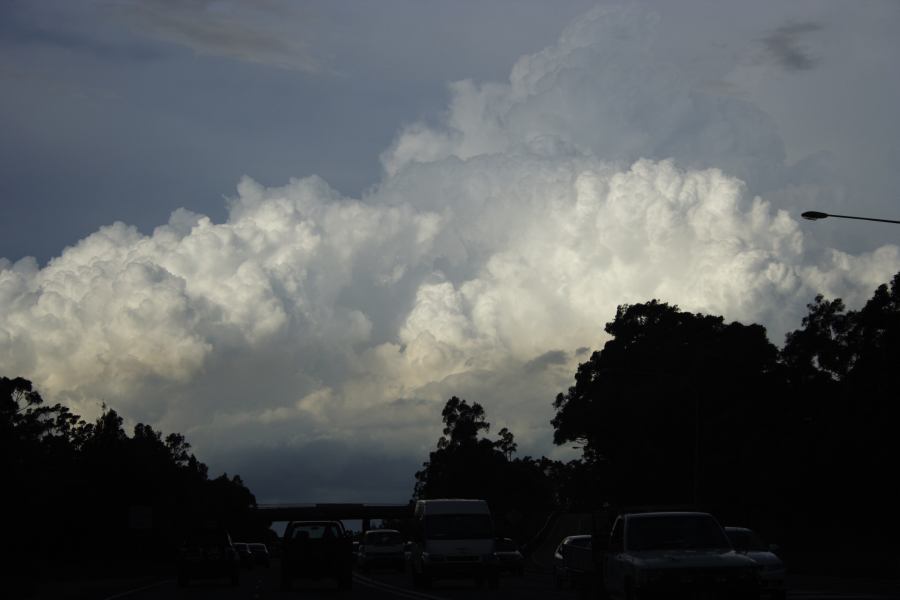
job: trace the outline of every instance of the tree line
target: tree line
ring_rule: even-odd
[[[504,429],[495,441],[486,437],[489,427],[483,406],[452,397],[443,408],[444,432],[417,476],[413,497],[472,496],[487,498],[512,535],[529,535],[513,516],[562,508],[591,511],[600,507],[677,506],[711,510],[724,522],[749,526],[792,548],[861,548],[890,555],[900,526],[897,508],[900,495],[895,481],[900,445],[900,272],[887,284],[881,285],[860,310],[849,310],[840,299],[828,300],[819,294],[809,306],[800,328],[788,334],[781,349],[769,341],[761,324],[726,323],[723,317],[686,312],[659,300],[619,307],[614,319],[604,327],[611,339],[577,368],[574,384],[554,399],[553,442],[581,446],[582,458],[564,464],[544,458],[515,458],[514,434]]]
[[[12,570],[23,577],[62,578],[106,564],[128,560],[165,564],[173,561],[175,549],[188,528],[210,522],[229,527],[233,533],[262,540],[268,525],[253,520],[254,496],[237,475],[209,477],[208,468],[193,455],[184,436],[175,432],[164,436],[147,424],[136,424],[131,435],[126,434],[121,416],[106,406],[98,419],[90,423],[60,404],[47,405],[28,379],[0,377],[0,455],[5,491],[0,500],[7,524],[6,543],[16,564]]]

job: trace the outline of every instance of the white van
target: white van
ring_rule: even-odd
[[[410,567],[414,586],[427,588],[436,579],[473,578],[479,586],[486,582],[492,588],[498,587],[499,575],[494,544],[494,527],[487,502],[483,500],[465,499],[434,499],[417,501],[415,509],[413,544],[410,555]]]

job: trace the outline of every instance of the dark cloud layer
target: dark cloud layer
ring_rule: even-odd
[[[788,24],[778,28],[763,40],[770,57],[775,63],[788,71],[801,71],[810,70],[817,66],[819,61],[803,44],[804,39],[810,34],[822,30],[822,25],[812,22]]]
[[[214,476],[226,470],[239,474],[261,503],[367,502],[374,503],[404,503],[412,496],[416,472],[427,457],[394,455],[385,447],[363,447],[339,440],[321,440],[310,443],[297,445],[282,444],[277,446],[248,445],[231,449],[219,456],[209,465]]]
[[[567,352],[560,350],[551,350],[526,363],[524,367],[527,371],[536,370],[540,370],[552,365],[565,365],[569,360]]]

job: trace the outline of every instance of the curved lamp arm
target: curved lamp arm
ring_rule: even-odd
[[[801,217],[808,220],[820,220],[829,217],[847,218],[850,219],[874,221],[880,222],[900,224],[900,220],[893,220],[843,215],[832,214],[816,211],[806,211],[801,214]]]

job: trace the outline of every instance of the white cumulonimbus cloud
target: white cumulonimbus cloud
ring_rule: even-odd
[[[376,454],[424,459],[438,431],[441,403],[453,394],[484,404],[495,427],[510,426],[524,451],[550,453],[552,398],[569,385],[586,348],[598,348],[618,305],[657,298],[680,307],[766,325],[774,344],[799,324],[807,303],[818,292],[858,305],[899,268],[900,250],[894,245],[856,256],[820,246],[788,213],[756,193],[792,179],[777,132],[762,112],[737,98],[709,96],[691,89],[669,66],[661,68],[646,43],[659,23],[650,15],[632,8],[594,10],[568,28],[556,45],[518,61],[508,83],[455,83],[445,123],[406,126],[382,157],[387,175],[364,199],[343,198],[318,177],[300,179],[275,189],[244,179],[223,224],[181,209],[149,236],[119,222],[99,230],[41,268],[31,259],[0,263],[0,372],[31,378],[45,395],[91,417],[103,401],[128,417],[183,432],[208,456],[228,456],[240,447],[313,447],[338,443]]]

